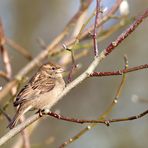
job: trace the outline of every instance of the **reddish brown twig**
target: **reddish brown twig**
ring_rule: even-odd
[[[12,70],[10,62],[10,60],[7,49],[4,47],[5,43],[6,43],[6,39],[5,38],[3,26],[1,20],[0,21],[0,54],[1,52],[3,62],[5,66],[6,71],[6,75],[8,79],[11,79],[12,75]]]
[[[3,78],[8,81],[10,79],[8,78],[6,73],[2,71],[0,71],[0,77],[4,77]]]
[[[43,110],[43,115],[48,115],[58,119],[70,122],[79,123],[81,124],[86,123],[102,123],[107,125],[108,127],[110,123],[113,122],[119,122],[123,121],[134,120],[142,117],[146,115],[147,113],[148,115],[148,110],[145,111],[137,115],[132,116],[125,118],[110,119],[106,120],[91,120],[79,119],[67,117],[60,115],[54,112],[50,112],[46,114],[46,112],[45,114]]]
[[[100,0],[96,0],[96,14],[95,18],[94,27],[93,34],[92,35],[93,39],[94,51],[94,55],[97,57],[99,54],[99,49],[98,48],[96,36],[97,36],[96,29],[98,21],[98,18],[100,10]]]
[[[145,65],[141,65],[134,67],[129,68],[116,71],[108,72],[92,72],[94,73],[90,74],[90,77],[96,77],[109,76],[118,75],[122,75],[123,73],[127,73],[140,70],[143,69],[144,69],[148,68],[148,64],[143,64]]]
[[[68,75],[68,83],[72,81],[72,76],[73,72],[75,69],[76,68],[77,68],[76,62],[75,61],[74,54],[73,50],[68,48],[65,44],[63,44],[63,48],[70,52],[71,54],[72,66]]]
[[[110,43],[108,47],[106,48],[104,52],[105,52],[105,56],[109,55],[115,48],[116,47],[126,38],[130,35],[128,34],[131,34],[143,20],[148,17],[148,9],[146,9],[146,10],[143,15],[142,15],[136,19],[134,23],[131,25],[130,26],[127,30],[120,35],[115,41]]]

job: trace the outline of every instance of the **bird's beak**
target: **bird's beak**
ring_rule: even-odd
[[[61,68],[57,70],[57,73],[62,73],[66,71],[62,68]]]

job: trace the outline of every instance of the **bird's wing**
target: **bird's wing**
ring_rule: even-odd
[[[55,79],[51,78],[50,77],[46,78],[41,75],[36,74],[28,83],[28,84],[24,86],[20,92],[18,94],[14,103],[14,106],[17,106],[28,100],[33,99],[37,97],[41,94],[43,94],[50,91],[54,88],[55,84]]]

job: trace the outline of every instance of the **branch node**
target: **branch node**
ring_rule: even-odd
[[[107,120],[104,122],[106,125],[106,126],[110,126],[110,122],[111,121]]]

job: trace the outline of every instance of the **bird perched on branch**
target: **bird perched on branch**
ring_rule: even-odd
[[[21,116],[31,109],[35,109],[39,110],[50,109],[59,99],[58,97],[61,93],[65,87],[65,83],[63,77],[62,78],[62,73],[64,70],[59,65],[51,63],[48,63],[41,66],[38,71],[31,79],[21,90],[16,97],[16,99],[14,103],[14,106],[17,107],[17,111],[12,120],[8,126],[10,129],[14,127],[17,123]]]

